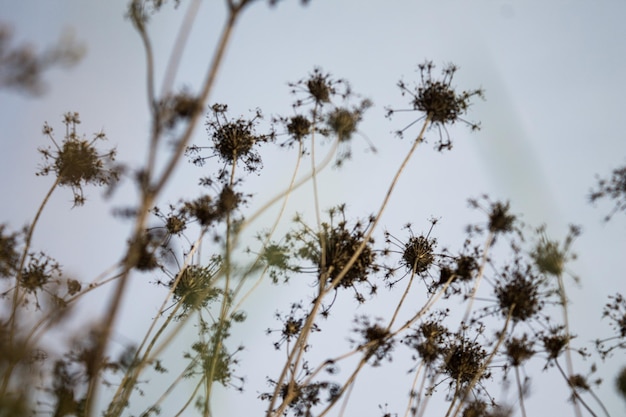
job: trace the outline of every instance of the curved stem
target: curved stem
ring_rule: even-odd
[[[375,229],[378,224],[394,190],[398,182],[400,177],[418,146],[423,140],[424,135],[427,128],[430,124],[431,119],[431,115],[428,115],[425,119],[422,127],[411,148],[405,157],[402,163],[398,169],[388,189],[381,205],[370,226],[368,231],[363,238],[361,243],[343,269],[337,275],[334,279],[331,285],[332,288],[336,287],[350,270],[368,243]]]
[[[413,398],[421,398],[421,394],[425,381],[426,374],[425,373],[422,379],[422,382],[419,393],[415,389],[419,376],[424,366],[421,362],[415,371],[415,376],[412,383],[409,398],[405,412],[404,417],[409,417],[411,410],[411,403],[413,402]],[[415,410],[417,410],[417,406],[416,408]]]
[[[17,307],[21,302],[23,300],[24,294],[20,294],[19,288],[23,275],[24,266],[30,249],[35,228],[45,207],[54,191],[60,182],[60,177],[57,176],[55,181],[47,192],[38,209],[33,220],[28,229],[22,254],[16,276],[16,285],[14,290],[12,310],[9,322],[11,326],[11,330],[9,333],[10,341],[12,341],[14,334],[16,323]]]
[[[101,368],[101,359],[104,355],[112,327],[117,317],[123,296],[125,292],[131,270],[134,266],[133,262],[140,250],[139,243],[143,233],[148,214],[157,196],[169,180],[183,153],[188,143],[199,118],[199,112],[195,112],[190,119],[185,131],[179,140],[176,148],[165,168],[153,187],[142,187],[143,196],[136,221],[126,259],[122,276],[115,290],[100,330],[100,336],[94,354],[95,372],[89,382],[86,399],[85,416],[93,416],[94,404],[97,396],[99,375]],[[225,24],[216,52],[211,63],[200,95],[198,99],[200,103],[205,103],[212,88],[239,13],[246,2],[242,2],[237,8],[232,9]],[[149,185],[151,174],[142,182]]]
[[[142,341],[137,349],[132,362],[135,366],[131,367],[126,373],[122,379],[115,394],[109,406],[108,415],[112,416],[120,414],[128,400],[143,369],[151,362],[148,358],[158,339],[160,337],[176,315],[182,303],[178,303],[158,330],[151,340],[143,354],[141,353],[149,337],[156,325],[159,318],[165,310],[167,304],[173,295],[176,288],[183,276],[185,271],[191,263],[194,255],[207,229],[203,229],[200,235],[187,255],[183,264],[176,278],[172,284],[168,293],[162,303],[157,314],[155,316]],[[143,359],[139,360],[140,353]]]
[[[253,222],[270,207],[288,194],[294,191],[301,186],[309,181],[313,175],[313,171],[296,182],[284,191],[280,193],[266,203],[245,221],[240,225],[238,230],[241,231]],[[332,159],[338,147],[339,141],[337,138],[333,143],[331,150],[328,153],[326,157],[319,165],[315,167],[316,172],[318,173],[328,165]]]

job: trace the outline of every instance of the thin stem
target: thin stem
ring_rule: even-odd
[[[240,232],[258,218],[262,214],[273,205],[288,194],[294,191],[301,186],[309,181],[312,177],[313,173],[311,172],[299,180],[291,186],[274,197],[266,203],[239,226],[238,231]],[[336,139],[326,157],[315,169],[317,173],[318,173],[328,165],[335,153],[338,147],[339,141],[340,140]]]
[[[519,366],[515,366],[515,372],[516,380],[518,391],[518,397],[521,411],[522,417],[527,417],[524,402],[524,398],[522,386],[519,373]]]
[[[192,393],[189,398],[183,406],[175,416],[176,417],[178,417],[182,415],[191,403],[195,397],[197,393],[204,381],[202,377],[194,389]]]
[[[198,361],[197,356],[192,360],[191,364],[186,367],[179,374],[163,393],[152,406],[153,407],[157,406],[163,402],[172,392],[177,385],[186,377],[187,372],[189,372]],[[189,398],[193,398],[193,394],[192,396]]]
[[[405,157],[402,163],[396,172],[383,201],[368,230],[361,243],[355,252],[345,266],[334,279],[331,285],[332,288],[336,287],[350,270],[356,261],[371,238],[375,229],[378,224],[394,190],[398,182],[400,177],[416,149],[423,140],[424,135],[427,128],[430,125],[431,117],[430,113],[425,119],[422,127],[411,148]]]
[[[133,232],[130,246],[127,252],[127,257],[122,276],[118,283],[108,308],[101,328],[100,341],[97,345],[94,355],[96,366],[95,372],[89,383],[87,393],[86,416],[93,416],[95,400],[97,396],[99,375],[101,367],[101,359],[104,355],[112,327],[118,314],[131,270],[134,266],[133,261],[137,256],[140,249],[139,244],[145,225],[148,214],[157,196],[168,181],[179,162],[199,118],[199,112],[195,112],[190,119],[184,133],[178,142],[177,146],[163,172],[153,188],[142,189],[143,196]],[[202,104],[206,101],[213,85],[238,15],[245,2],[242,2],[239,8],[232,10],[225,24],[217,49],[210,66],[199,100]],[[149,184],[150,178],[144,178],[145,183]]]
[[[188,42],[189,35],[193,26],[196,17],[197,17],[199,8],[201,4],[201,0],[193,0],[189,5],[179,29],[170,57],[168,61],[162,85],[161,92],[162,97],[166,96],[171,90],[181,61],[184,50]]]
[[[562,368],[559,362],[555,358],[554,361],[559,371],[572,391],[572,400],[576,405],[578,401],[593,417],[598,417],[593,411],[580,396],[576,390],[571,385],[568,377]]]
[[[203,85],[203,88],[198,98],[198,102],[202,104],[206,102],[211,91],[220,66],[221,64],[235,25],[238,15],[245,3],[244,1],[240,6],[233,9],[229,15],[224,27],[216,50],[209,68],[208,73]],[[172,173],[180,161],[200,117],[200,112],[194,112],[190,118],[185,131],[178,141],[176,148],[163,172],[157,181],[153,191],[156,194],[163,188],[169,179]]]
[[[415,272],[415,268],[413,268],[411,272],[411,277],[410,275],[409,281],[396,308],[390,321],[387,327],[388,332],[391,328],[396,319],[403,304],[408,294],[415,276],[416,276]]]
[[[570,347],[570,329],[568,315],[568,307],[567,309],[568,302],[562,275],[558,273],[557,277],[559,289],[559,294],[561,301],[566,337],[565,354],[568,377],[567,380],[569,385],[570,380],[574,375],[573,362]],[[577,402],[578,395],[573,396],[574,409],[576,417],[582,417],[582,411],[579,404]],[[575,392],[574,388],[571,389]]]
[[[317,175],[315,163],[315,124],[311,130],[311,170],[312,168],[311,176],[313,185],[314,203],[315,213],[316,219],[317,229],[321,234],[321,214],[320,212],[319,201],[317,179]],[[325,265],[324,259],[325,255],[323,240],[322,238],[322,252],[321,256],[322,260],[321,264]],[[317,120],[317,115],[318,105],[317,102],[313,111],[313,120]]]
[[[463,390],[468,393],[469,393],[478,382],[490,364],[497,353],[501,345],[505,339],[507,330],[512,317],[513,312],[515,308],[515,304],[512,304],[508,312],[505,323],[500,333],[496,344],[491,353],[483,363],[478,372],[476,372],[473,378],[468,386]],[[456,417],[459,413],[463,404],[464,403],[460,402],[453,416]]]
[[[30,248],[34,231],[43,210],[50,198],[52,194],[61,181],[58,175],[55,181],[43,199],[28,230],[22,254],[16,276],[16,281],[12,300],[13,304],[9,321],[10,328],[8,345],[13,346],[18,318],[18,306],[27,294],[20,292],[20,285],[23,275],[23,270]],[[4,373],[2,383],[0,386],[0,393],[5,394],[8,388],[10,379],[17,363],[14,361],[10,361],[8,366]]]
[[[24,294],[20,294],[19,288],[23,275],[23,269],[30,249],[35,228],[42,213],[50,198],[54,191],[60,183],[60,178],[58,175],[55,181],[50,188],[42,201],[28,230],[24,247],[17,272],[16,281],[16,285],[14,290],[13,299],[12,312],[8,322],[11,324],[11,330],[9,334],[10,342],[13,339],[17,317],[17,307],[21,302],[23,300]]]
[[[141,343],[137,349],[132,362],[135,366],[131,367],[124,376],[110,404],[109,410],[107,415],[119,415],[130,397],[138,379],[144,368],[151,362],[148,358],[158,339],[160,337],[176,315],[182,303],[178,303],[158,330],[151,340],[142,356],[141,361],[139,358],[144,346],[147,342],[149,336],[156,325],[158,319],[164,311],[165,306],[170,298],[188,266],[187,262],[191,260],[193,255],[194,250],[197,246],[197,244],[192,247],[192,250],[186,259],[185,263],[171,287],[158,313],[153,320]]]
[[[415,371],[415,375],[412,383],[409,398],[405,412],[404,417],[409,417],[409,413],[411,412],[411,405],[413,401],[413,395],[415,395],[415,398],[421,398],[421,392],[422,392],[425,380],[425,373],[422,379],[422,383],[420,389],[420,395],[415,389],[419,376],[421,373],[421,371],[424,367],[423,363],[420,363],[418,367],[417,367]],[[417,404],[417,399],[416,402]]]
[[[461,323],[461,327],[465,323],[467,323],[479,288],[481,280],[484,274],[484,270],[487,263],[488,257],[488,253],[494,238],[494,233],[490,231],[486,239],[484,247],[480,265],[468,303],[465,314]]]
[[[359,363],[354,370],[348,379],[340,390],[333,398],[322,412],[317,417],[324,417],[334,406],[337,402],[342,396],[344,392],[353,385],[358,374],[362,369],[367,362],[368,359],[367,350],[366,348],[366,352],[361,359]]]
[[[247,272],[243,274],[240,282],[240,286],[235,290],[235,294],[238,293],[245,280],[253,270],[255,265],[259,262],[263,254],[263,250],[265,250],[277,228],[278,225],[283,216],[290,195],[294,185],[296,177],[302,158],[301,159],[303,145],[301,140],[299,143],[298,154],[295,167],[287,189],[288,191],[285,195],[277,216],[273,224],[261,245],[261,250]],[[232,310],[235,313],[245,301],[258,287],[261,283],[269,267],[267,265],[255,283],[243,296]],[[236,241],[241,230],[238,230],[234,240]]]

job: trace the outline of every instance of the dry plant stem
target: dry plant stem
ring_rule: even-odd
[[[399,302],[387,327],[388,332],[391,328],[396,319],[403,304],[409,292],[412,285],[412,283],[416,275],[415,274],[415,267],[414,267],[411,272],[411,277],[410,275],[409,281],[401,298]]]
[[[176,417],[182,416],[184,412],[189,406],[197,394],[204,381],[202,380],[204,379],[200,379],[197,384],[189,398],[183,406],[175,416]]]
[[[199,103],[204,104],[207,100],[214,83],[218,71],[234,28],[238,16],[242,9],[248,2],[244,1],[237,6],[232,8],[221,34],[217,49],[214,55],[208,71],[207,77],[204,82],[202,90],[198,98]],[[168,163],[156,184],[153,191],[156,195],[162,189],[169,179],[172,173],[180,161],[200,117],[200,112],[194,112],[188,123],[187,128],[179,140],[176,148]]]
[[[488,253],[494,238],[494,233],[490,231],[486,239],[481,259],[481,263],[474,284],[471,295],[469,299],[466,311],[462,321],[461,326],[465,323],[467,323],[479,288],[481,280],[484,274],[484,270],[487,263],[488,257]]]
[[[147,360],[158,339],[176,315],[182,303],[177,304],[151,340],[142,356],[141,361],[139,358],[144,346],[147,342],[150,335],[154,329],[159,318],[164,313],[165,309],[184,273],[191,263],[201,240],[204,236],[206,229],[203,229],[187,255],[184,263],[163,302],[146,333],[133,358],[132,363],[137,365],[132,367],[125,373],[111,402],[108,412],[110,416],[117,415],[123,411],[123,404],[126,404],[132,393],[132,391],[142,371],[151,362]]]
[[[246,279],[253,271],[255,265],[257,265],[260,260],[264,250],[269,243],[279,223],[283,216],[288,201],[291,194],[290,190],[292,190],[295,183],[295,180],[302,158],[301,159],[303,144],[300,140],[298,150],[298,155],[295,167],[284,198],[275,221],[266,236],[261,246],[261,250],[247,272],[243,274],[238,287],[235,291],[235,295],[239,293]],[[245,301],[259,286],[269,268],[266,266],[253,286],[241,298],[232,310],[232,312],[236,312]],[[238,240],[239,230],[235,236],[235,242]]]
[[[348,387],[348,391],[340,409],[340,411],[338,417],[343,417],[345,413],[346,407],[347,409],[347,404],[349,400],[351,394],[354,387],[354,384],[352,384]]]
[[[139,361],[139,354],[142,350],[138,348],[132,363],[137,365],[132,367],[127,371],[119,385],[118,389],[110,403],[109,408],[107,411],[107,416],[119,416],[123,412],[125,405],[132,394],[134,388],[141,373],[144,369],[151,361],[147,359],[156,342],[175,316],[181,304],[177,304],[166,320],[158,330],[151,341],[141,359]]]
[[[396,173],[388,189],[384,199],[375,217],[361,243],[346,265],[333,281],[330,288],[335,288],[341,281],[352,267],[371,238],[376,227],[381,218],[384,211],[397,184],[400,177],[416,149],[423,140],[425,131],[430,124],[432,115],[428,114],[425,119],[422,127],[412,146]]]
[[[367,354],[364,354],[358,365],[348,379],[341,388],[339,392],[333,398],[326,407],[317,417],[324,417],[334,406],[337,402],[343,395],[343,394],[347,389],[351,390],[355,382],[357,376],[367,362],[368,358]],[[346,405],[345,401],[342,410]]]
[[[433,294],[423,307],[412,317],[408,320],[399,328],[390,335],[391,338],[394,337],[412,325],[418,320],[426,313],[430,310],[430,309],[445,292],[455,277],[455,275],[451,275],[447,282],[446,282],[438,292]]]
[[[169,59],[167,65],[161,89],[161,97],[167,96],[171,91],[182,57],[183,53],[188,41],[189,36],[202,1],[198,0],[191,1],[181,24]]]
[[[457,400],[459,393],[461,389],[460,386],[460,381],[458,377],[455,383],[455,391],[452,399],[448,408],[446,412],[445,417],[450,417],[450,413],[451,413]]]
[[[305,348],[307,339],[322,302],[323,297],[331,290],[337,286],[354,264],[372,235],[375,228],[378,223],[396,185],[401,175],[417,147],[423,140],[423,136],[431,120],[431,116],[427,115],[420,132],[414,141],[412,146],[395,175],[389,187],[385,197],[377,214],[362,242],[346,265],[329,286],[325,288],[320,285],[320,290],[312,308],[298,337],[295,346],[278,379],[267,412],[268,417],[273,415],[280,416],[292,400],[294,395],[291,389],[287,389],[287,393],[277,411],[273,413],[273,408],[279,393],[280,389],[291,366],[297,367],[300,361]],[[293,376],[288,386],[293,386]],[[320,277],[320,282],[325,282],[326,280]],[[295,355],[295,362],[292,361]]]
[[[29,227],[18,270],[17,269],[16,279],[12,301],[12,310],[8,322],[10,326],[8,345],[12,346],[16,333],[16,329],[18,318],[18,308],[26,294],[20,292],[20,284],[25,263],[31,244],[34,231],[43,210],[60,181],[60,177],[57,178],[47,193],[39,207],[33,220]],[[15,368],[16,363],[12,360],[4,372],[2,383],[0,386],[0,393],[4,396],[8,388],[10,379]]]
[[[152,406],[152,407],[159,406],[172,392],[177,385],[185,378],[185,374],[194,366],[197,361],[197,355],[190,365],[189,365],[181,372],[179,374]],[[193,396],[189,398],[193,399]]]
[[[72,303],[86,294],[121,277],[121,273],[118,273],[108,278],[103,278],[105,277],[115,270],[121,267],[123,265],[117,264],[102,273],[91,282],[88,287],[79,293],[64,301],[68,304]]]
[[[309,181],[312,177],[313,173],[312,172],[306,175],[284,191],[280,193],[266,203],[239,226],[238,231],[240,232],[243,230],[258,218],[262,214],[273,205],[281,199]],[[336,139],[326,157],[315,169],[317,173],[323,170],[329,164],[337,149],[340,141]]]
[[[317,174],[315,164],[315,124],[312,128],[311,137],[311,166],[312,172],[311,174],[313,186],[314,202],[316,222],[318,233],[321,233],[321,216],[319,204],[319,200],[317,180]],[[321,265],[325,266],[325,256],[324,239],[319,239],[322,246],[321,251]],[[316,104],[312,115],[313,120],[317,120],[318,105]],[[336,139],[339,141],[339,138]]]
[[[576,405],[577,402],[581,404],[593,417],[598,417],[593,411],[580,396],[574,387],[570,387],[572,390],[572,399]],[[555,359],[554,361],[559,371],[565,380],[568,385],[569,385],[569,379],[565,372],[562,368],[559,362]]]
[[[417,411],[420,410],[420,406],[422,409],[421,415],[422,415],[426,407],[431,396],[424,396],[424,391],[428,377],[427,372],[428,366],[422,375],[419,391],[415,393],[416,397],[415,398],[415,406],[414,410],[412,414],[417,416]],[[406,414],[405,417],[409,417]],[[409,404],[410,407],[410,401]]]
[[[30,248],[34,231],[43,210],[60,181],[60,176],[57,176],[57,178],[48,191],[39,207],[33,220],[28,229],[24,247],[17,272],[16,280],[13,297],[12,311],[9,320],[11,328],[9,335],[10,339],[9,343],[11,344],[14,336],[19,304],[23,301],[25,294],[20,292],[20,283],[22,278],[23,270]]]
[[[143,43],[146,57],[146,90],[148,103],[148,107],[150,111],[152,124],[152,129],[150,141],[150,145],[148,149],[148,159],[145,172],[143,173],[140,184],[144,192],[147,192],[149,181],[152,177],[153,170],[155,165],[158,143],[160,136],[159,128],[160,122],[160,117],[155,95],[154,76],[154,56],[151,42],[147,33],[144,22],[137,19],[132,19]]]
[[[522,386],[519,373],[519,366],[515,366],[515,371],[516,381],[518,392],[518,398],[520,406],[522,417],[527,417],[524,402],[524,398]]]
[[[210,402],[215,373],[217,368],[217,363],[223,344],[224,335],[223,334],[227,321],[231,304],[230,285],[231,276],[232,234],[232,221],[231,212],[229,211],[226,217],[225,267],[224,270],[225,280],[224,289],[218,322],[217,333],[213,348],[213,355],[208,374],[206,378],[205,385],[206,394],[205,399],[204,416],[210,416]],[[233,158],[230,177],[230,184],[231,190],[234,185],[237,159],[235,154]]]
[[[128,258],[133,259],[138,251],[138,242],[144,230],[147,216],[157,196],[170,178],[182,155],[188,143],[199,118],[199,111],[190,118],[186,129],[179,141],[175,151],[157,182],[155,186],[142,189],[142,201],[132,235],[131,244],[127,252]],[[112,327],[117,315],[127,284],[129,275],[133,265],[127,260],[122,274],[108,308],[101,328],[100,340],[94,353],[96,367],[94,377],[90,379],[86,398],[85,415],[88,417],[93,416],[93,410],[98,390],[98,384],[101,359],[104,355]],[[222,33],[199,98],[200,103],[206,102],[212,87],[236,21],[237,16],[246,2],[244,1],[238,7],[232,8],[224,27]],[[151,175],[145,181],[147,185]]]
[[[508,312],[505,323],[500,333],[496,344],[491,353],[487,358],[482,365],[480,369],[474,376],[472,380],[468,386],[464,390],[465,393],[469,393],[478,382],[480,378],[484,373],[488,366],[490,365],[498,351],[501,345],[504,341],[506,337],[506,333],[512,317],[513,312],[515,308],[515,304],[512,304]],[[463,405],[463,402],[461,398],[459,398],[459,403],[454,413],[453,417],[457,417],[459,414]],[[454,398],[453,401],[454,404]]]
[[[313,325],[314,320],[321,305],[321,301],[327,292],[324,289],[323,285],[320,284],[318,295],[308,316],[295,342],[294,348],[290,353],[278,379],[267,411],[267,416],[281,416],[288,405],[290,404],[294,397],[293,387],[295,375],[297,374],[297,368],[305,349],[308,338]],[[288,385],[287,392],[281,404],[275,413],[273,411],[274,406],[286,377],[289,369],[293,369]],[[326,282],[324,279],[320,279],[320,283]]]
[[[146,82],[148,105],[151,111],[155,112],[156,108],[154,107],[156,103],[155,97],[154,80],[154,55],[151,42],[147,33],[145,25],[138,17],[134,19],[131,19],[135,26],[139,34],[143,44],[146,57]],[[155,113],[152,114],[154,118]]]
[[[559,289],[559,294],[562,307],[564,325],[566,335],[567,335],[565,347],[565,354],[568,377],[566,379],[569,385],[569,379],[574,376],[573,364],[570,346],[570,331],[568,315],[568,301],[563,280],[562,274],[558,274],[557,277]],[[574,393],[573,404],[576,417],[582,417],[582,412],[579,405],[576,400],[579,396],[575,394],[575,390],[572,386],[572,390]]]
[[[327,360],[321,364],[312,372],[308,376],[301,384],[305,386],[310,384],[317,375],[327,366],[331,364],[335,364],[344,359],[346,359],[354,355],[362,350],[362,346],[360,346],[346,353],[332,359]]]
[[[424,417],[425,412],[429,402],[429,399],[433,396],[425,396],[423,402],[422,402],[420,398],[420,402],[417,407],[419,410],[419,414],[417,414],[417,408],[415,414],[419,417]],[[436,378],[436,375],[433,375],[430,379],[434,384],[434,382]],[[425,373],[424,376],[423,385],[425,385],[426,375]]]
[[[610,414],[606,408],[604,404],[596,394],[589,388],[588,391],[589,393],[599,405],[600,406],[607,417],[611,417]]]
[[[417,395],[417,391],[415,389],[419,376],[420,375],[423,368],[424,367],[422,361],[418,366],[415,371],[415,375],[413,379],[413,381],[411,385],[411,393],[415,393],[415,395]],[[411,404],[413,401],[413,397],[414,396],[410,395],[404,415],[404,417],[409,417],[409,414],[411,410]],[[424,381],[424,379],[421,380]],[[420,391],[421,393],[421,388]]]

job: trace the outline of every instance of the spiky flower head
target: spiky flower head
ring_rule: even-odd
[[[81,205],[85,203],[82,187],[88,184],[100,186],[109,185],[118,180],[119,176],[118,170],[107,166],[107,162],[114,162],[116,153],[114,149],[102,154],[95,148],[95,143],[100,140],[107,140],[104,133],[97,133],[91,141],[79,136],[76,130],[77,126],[80,122],[79,114],[69,112],[64,115],[63,122],[67,128],[63,142],[59,146],[53,136],[53,128],[46,123],[44,124],[43,133],[50,138],[56,149],[44,148],[39,149],[45,160],[50,162],[45,164],[37,174],[43,176],[47,175],[52,172],[56,175],[58,185],[70,187],[74,194],[74,205]]]

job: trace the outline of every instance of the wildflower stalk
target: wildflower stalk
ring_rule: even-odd
[[[183,53],[188,42],[188,39],[196,17],[198,16],[198,11],[201,4],[201,0],[192,0],[189,5],[178,31],[170,57],[167,64],[161,90],[161,97],[167,96],[171,90],[173,84],[180,64],[182,60]]]
[[[335,288],[341,281],[352,267],[371,238],[377,225],[380,220],[401,175],[419,144],[423,141],[425,132],[430,124],[432,115],[429,113],[426,117],[420,131],[413,144],[396,173],[387,191],[384,199],[378,211],[369,227],[368,231],[362,240],[361,243],[343,269],[335,278],[332,282],[330,287]]]
[[[316,166],[314,171],[313,170],[283,191],[278,194],[267,202],[260,208],[240,224],[238,229],[239,233],[252,223],[261,215],[273,205],[284,197],[308,182],[312,177],[314,172],[319,173],[331,162],[335,154],[339,144],[339,138],[336,138],[333,142],[332,146],[324,160],[320,164]]]
[[[556,364],[557,368],[565,380],[572,391],[572,400],[575,405],[575,409],[579,413],[581,413],[580,404],[584,405],[583,406],[593,417],[597,417],[597,414],[593,412],[593,411],[589,406],[582,398],[571,384],[570,379],[561,366],[557,359],[555,357],[554,362]]]
[[[567,299],[567,295],[565,292],[565,285],[563,281],[563,274],[559,274],[556,276],[559,287],[559,296],[561,300],[561,310],[563,313],[563,324],[565,327],[565,334],[567,335],[567,339],[565,342],[565,361],[567,368],[568,380],[574,376],[574,364],[572,360],[572,353],[570,350],[570,338],[569,315],[567,310],[567,306],[569,302]],[[580,416],[580,407],[573,406],[576,411],[576,416]],[[576,401],[573,402],[576,404]]]
[[[23,275],[23,270],[30,248],[34,231],[43,210],[50,198],[52,194],[60,182],[60,177],[58,176],[48,191],[38,209],[33,220],[29,226],[17,273],[12,302],[12,308],[8,323],[10,326],[8,345],[12,346],[16,335],[16,331],[18,311],[18,307],[21,303],[26,294],[20,291],[20,285]],[[11,360],[4,373],[0,390],[0,397],[5,397],[11,377],[17,363]]]
[[[14,289],[12,311],[9,320],[11,327],[10,335],[11,341],[14,336],[17,317],[17,308],[24,298],[24,294],[20,292],[20,285],[23,275],[23,269],[30,249],[35,228],[41,215],[51,196],[61,181],[61,177],[58,175],[55,181],[47,192],[38,209],[33,220],[28,229],[23,250],[21,256],[16,278],[16,285]]]
[[[522,417],[527,417],[526,411],[525,408],[524,397],[522,388],[522,384],[520,379],[519,366],[515,366],[515,374],[517,387],[518,395],[518,399],[520,406]]]
[[[151,361],[148,360],[151,352],[159,338],[176,315],[183,302],[177,303],[173,310],[149,342],[145,352],[141,353],[150,336],[156,325],[159,318],[165,310],[167,304],[173,295],[176,288],[190,264],[207,229],[203,229],[199,237],[192,246],[190,251],[187,255],[184,263],[176,278],[172,284],[170,289],[147,331],[132,360],[132,365],[125,374],[120,383],[107,411],[107,416],[118,416],[123,410],[124,406],[128,401],[140,375],[143,370]],[[140,353],[143,358],[139,359]]]
[[[407,402],[407,406],[403,417],[409,417],[411,410],[411,404],[413,401],[413,393],[417,398],[421,398],[421,393],[424,387],[426,379],[426,375],[425,372],[422,378],[422,383],[419,392],[415,390],[419,376],[424,366],[423,362],[420,363],[415,370],[415,375],[412,383],[409,397],[409,401]],[[417,405],[416,410],[419,406],[419,400],[416,400]]]
[[[199,116],[199,112],[194,112],[190,118],[185,131],[177,143],[177,147],[171,156],[162,173],[153,186],[149,187],[142,187],[142,199],[132,236],[131,243],[127,253],[127,257],[121,277],[115,290],[100,330],[101,332],[99,342],[94,353],[96,367],[94,376],[90,379],[87,391],[85,413],[87,417],[93,416],[95,401],[99,387],[99,372],[101,368],[101,360],[106,349],[113,324],[116,319],[127,284],[130,273],[134,266],[132,260],[136,259],[140,249],[139,245],[140,239],[144,231],[148,214],[153,206],[156,198],[170,178],[175,168],[180,161],[197,123]],[[198,99],[200,103],[206,102],[213,85],[240,11],[248,2],[244,0],[238,5],[231,5],[229,14],[224,27],[200,94]],[[145,177],[142,185],[148,185],[152,176],[151,167],[154,156],[149,156]],[[157,143],[153,136],[151,144]],[[151,150],[148,155],[152,155]]]
[[[471,295],[469,299],[465,314],[461,323],[461,325],[468,322],[476,295],[478,291],[482,278],[484,274],[484,270],[487,262],[489,249],[493,242],[495,235],[493,231],[490,231],[486,239],[480,264],[477,275],[474,282],[474,286],[472,289]]]
[[[188,399],[175,416],[176,417],[178,417],[182,415],[189,406],[197,394],[204,381],[203,382],[203,378],[201,378],[196,385],[193,391],[189,397]]]
[[[405,300],[409,292],[416,274],[415,265],[411,270],[411,274],[409,278],[409,281],[402,295],[400,300],[397,305],[390,321],[387,327],[387,331],[389,331],[394,323]],[[417,259],[416,262],[417,264]]]
[[[505,339],[510,322],[515,308],[515,304],[512,304],[510,307],[503,327],[499,333],[499,336],[495,345],[490,355],[485,359],[480,368],[474,375],[472,380],[464,390],[465,394],[469,394],[473,388],[478,382],[488,367],[491,363],[493,359],[498,352],[501,345]],[[454,417],[458,416],[458,415],[461,410],[463,403],[464,402],[460,401],[453,416]],[[452,404],[455,400],[453,397]]]
[[[210,414],[210,405],[211,395],[217,367],[225,336],[225,329],[227,324],[232,298],[230,294],[231,273],[232,239],[232,231],[233,227],[231,211],[229,210],[226,215],[226,232],[225,253],[223,267],[223,273],[225,280],[219,316],[217,320],[218,325],[216,330],[216,334],[213,338],[212,356],[208,374],[209,375],[205,375],[205,398],[203,411],[203,415],[208,417]],[[229,187],[234,187],[237,162],[237,150],[235,148],[233,158],[230,176]]]
[[[285,194],[278,214],[274,222],[261,245],[261,250],[251,265],[247,272],[242,275],[238,288],[235,291],[235,295],[240,291],[246,279],[253,271],[255,265],[259,262],[277,227],[284,214],[290,195],[295,183],[296,178],[302,158],[302,152],[303,146],[302,141],[299,141],[298,154],[295,167]],[[240,299],[232,310],[235,313],[245,301],[258,287],[261,283],[265,275],[269,268],[268,264],[253,285]],[[239,228],[235,237],[235,242],[236,242],[240,232]]]
[[[150,408],[154,408],[159,406],[173,391],[176,386],[184,379],[186,375],[192,368],[197,362],[197,358],[199,355],[195,357],[191,364],[184,368],[158,399]],[[189,397],[187,404],[191,402],[195,396],[195,394]],[[147,410],[144,414],[145,415],[147,414]]]
[[[313,187],[314,201],[315,213],[316,219],[317,229],[321,234],[321,214],[319,204],[319,200],[317,180],[317,173],[315,165],[315,122],[311,131],[311,168],[312,170],[311,175]],[[325,248],[324,239],[320,240],[322,246],[321,253],[321,265],[325,265]],[[317,118],[318,104],[316,103],[313,113],[312,119],[316,122]],[[338,137],[338,142],[340,139]]]

